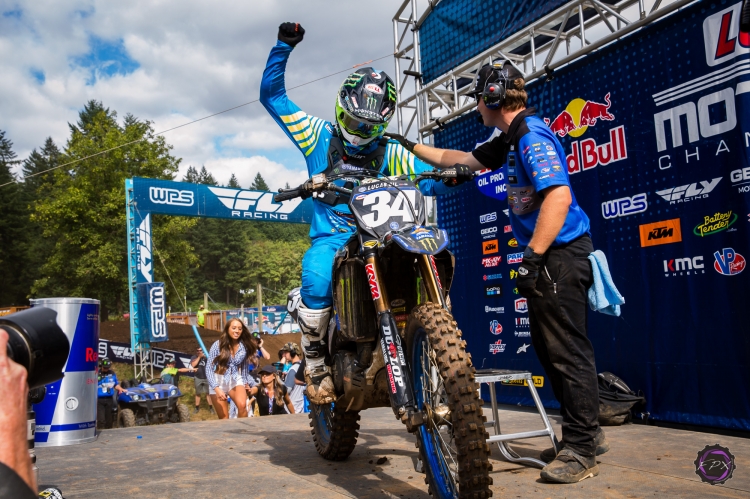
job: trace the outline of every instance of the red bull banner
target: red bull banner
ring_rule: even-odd
[[[555,72],[552,81],[536,81],[528,86],[529,103],[560,140],[566,154],[567,171],[578,202],[590,219],[594,246],[606,254],[614,282],[626,300],[620,318],[589,312],[589,335],[595,347],[598,371],[612,371],[646,396],[645,416],[661,421],[750,430],[750,393],[746,388],[750,364],[750,320],[744,311],[750,290],[750,271],[745,272],[750,242],[750,37],[739,34],[740,3],[700,2],[683,9]],[[505,172],[501,169],[483,173],[474,184],[437,199],[440,225],[448,230],[457,259],[456,276],[451,292],[454,312],[477,368],[523,369],[545,378],[532,346],[527,310],[514,285],[522,252],[509,229]],[[477,123],[475,112],[448,123],[435,137],[436,146],[468,151],[498,133]],[[532,405],[527,392],[511,386],[497,388],[501,402]],[[539,391],[546,405],[557,407],[548,382]],[[473,53],[456,55],[468,59]]]

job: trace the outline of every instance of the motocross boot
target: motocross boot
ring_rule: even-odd
[[[288,309],[299,325],[302,333],[301,345],[306,359],[305,380],[307,385],[306,394],[310,402],[317,405],[333,403],[336,398],[335,390],[330,368],[325,362],[328,348],[326,335],[331,311],[331,307],[320,309],[308,309],[299,298],[299,293],[296,288],[289,295],[289,302]]]

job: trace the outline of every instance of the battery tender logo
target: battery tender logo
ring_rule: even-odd
[[[720,252],[718,251],[714,253],[715,262],[714,263],[714,268],[719,274],[730,276],[739,274],[746,268],[746,259],[741,255],[737,253],[731,248],[725,248]]]
[[[288,214],[294,211],[303,200],[300,198],[284,201],[280,204],[273,201],[274,194],[270,192],[255,191],[213,187],[209,187],[209,189],[225,207],[231,210],[231,216],[235,217],[255,219],[282,220],[288,220]]]
[[[728,229],[733,224],[737,221],[738,215],[731,210],[724,213],[718,212],[711,216],[705,216],[703,222],[693,229],[693,233],[697,236],[704,236],[714,234]]]

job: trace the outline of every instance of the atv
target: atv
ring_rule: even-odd
[[[174,423],[190,421],[189,407],[180,403],[181,392],[177,386],[170,384],[164,383],[159,379],[155,379],[148,382],[139,383],[135,380],[125,381],[121,386],[126,390],[117,397],[118,412],[117,419],[119,427],[130,427],[150,424],[170,422]]]

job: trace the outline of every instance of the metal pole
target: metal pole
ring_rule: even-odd
[[[424,122],[429,120],[429,107],[425,108],[425,102],[428,97],[420,95],[421,85],[421,78],[414,76],[415,86],[415,99],[417,119],[417,128],[418,132],[417,137],[419,143],[423,144],[421,129]],[[411,17],[413,24],[413,54],[414,68],[415,72],[421,74],[421,66],[419,48],[419,32],[416,24],[417,16],[417,9],[416,0],[411,0],[412,13]]]
[[[259,282],[257,285],[257,297],[258,301],[257,305],[258,309],[258,317],[257,321],[258,325],[258,331],[260,335],[263,331],[262,328],[263,315],[262,310],[262,287]]]
[[[395,73],[396,95],[397,129],[399,134],[403,134],[402,129],[403,111],[400,105],[401,101],[402,82],[401,81],[400,70],[399,55],[398,57],[399,49],[398,22],[395,18],[393,21],[394,43],[394,59]]]

